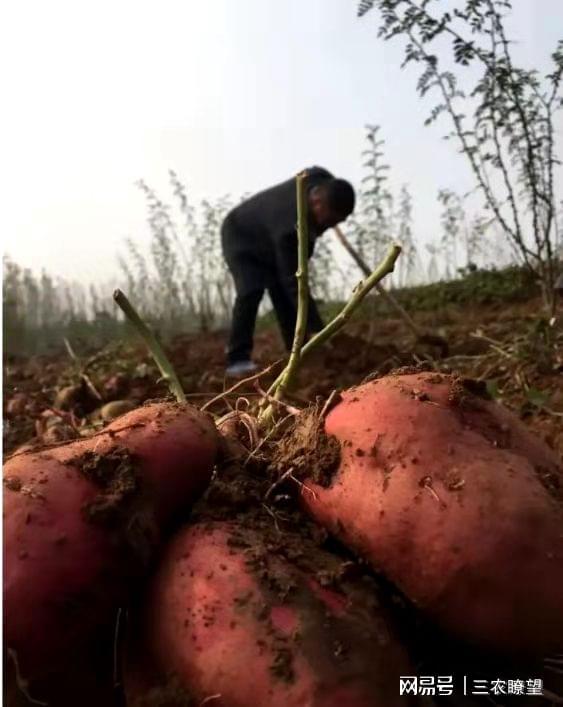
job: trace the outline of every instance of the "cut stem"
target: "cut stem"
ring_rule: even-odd
[[[180,382],[170,361],[153,333],[142,319],[126,296],[120,289],[116,289],[113,294],[113,298],[137,333],[142,338],[158,368],[161,374],[163,380],[165,380],[171,392],[179,403],[186,403],[186,397]]]
[[[412,318],[397,300],[383,286],[379,284],[374,287],[380,295],[392,306],[403,320],[407,326],[416,337],[420,338],[424,335]],[[348,253],[353,259],[366,277],[370,276],[370,269],[362,258],[352,245],[338,226],[335,226],[333,229],[338,239]]]
[[[406,310],[393,295],[380,284],[376,284],[375,288],[379,295],[384,298],[402,319],[415,337],[419,342],[430,344],[439,348],[443,357],[446,357],[449,349],[447,340],[443,337],[421,329]],[[346,237],[338,226],[332,227],[340,242],[359,267],[366,277],[369,277],[370,271],[368,266]]]
[[[356,287],[350,299],[335,318],[313,337],[309,341],[304,347],[301,353],[302,358],[329,339],[340,329],[344,326],[369,292],[378,285],[380,281],[394,270],[395,263],[401,252],[401,246],[394,244],[389,247],[387,254],[384,259],[375,270],[371,273],[369,277],[359,283]]]

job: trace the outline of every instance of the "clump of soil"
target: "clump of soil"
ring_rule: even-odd
[[[22,483],[20,478],[15,476],[4,476],[3,479],[3,483],[6,488],[12,491],[17,492],[21,491],[22,487]]]
[[[107,523],[111,522],[123,507],[140,488],[140,483],[133,457],[126,449],[118,447],[106,454],[100,455],[92,451],[88,451],[78,460],[74,462],[83,474],[101,489],[100,494],[92,501],[85,504],[83,510],[87,517],[94,522]]]
[[[481,412],[485,409],[480,401],[491,401],[492,399],[487,390],[485,382],[463,377],[458,375],[450,375],[441,382],[449,381],[449,386],[448,401],[451,406],[463,409]]]
[[[96,485],[100,490],[96,496],[83,505],[82,510],[84,517],[90,522],[115,529],[116,535],[133,553],[136,560],[144,566],[150,561],[158,540],[158,531],[150,500],[142,486],[137,460],[127,449],[117,446],[112,450],[101,455],[89,450],[77,459],[72,460],[72,465],[79,469],[81,473]]]
[[[480,398],[484,400],[493,400],[487,388],[486,382],[482,380],[477,380],[470,378],[460,378],[461,384],[465,390],[469,392],[475,396]]]
[[[276,444],[273,454],[271,466],[276,469],[279,475],[288,474],[299,480],[307,478],[324,487],[329,487],[340,463],[340,444],[336,438],[327,435],[324,431],[324,417],[319,411],[318,406],[312,406],[295,418],[294,422],[287,432]]]

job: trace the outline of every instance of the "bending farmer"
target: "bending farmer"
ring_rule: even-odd
[[[297,283],[295,275],[297,268],[297,212],[295,179],[291,179],[259,193],[240,204],[227,215],[222,226],[222,244],[224,256],[234,279],[237,296],[234,304],[227,358],[227,374],[236,376],[252,372],[256,367],[251,358],[254,330],[259,304],[266,289],[269,294],[287,350],[291,350],[297,310]],[[353,188],[347,181],[334,178],[331,173],[320,167],[308,168],[306,185],[308,197],[309,231],[309,258],[313,253],[315,240],[325,231],[347,218],[354,210],[355,196]],[[308,336],[320,330],[323,325],[314,300],[309,298]]]

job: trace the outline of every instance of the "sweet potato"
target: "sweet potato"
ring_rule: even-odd
[[[273,707],[372,707],[410,704],[399,695],[399,675],[409,673],[408,661],[389,627],[386,611],[377,602],[377,594],[359,582],[339,583],[338,589],[322,586],[331,577],[337,577],[342,564],[315,546],[286,544],[285,555],[292,557],[292,562],[277,552],[255,529],[233,521],[202,522],[182,529],[174,538],[163,558],[142,609],[141,628],[130,641],[135,658],[130,657],[125,683],[129,706],[148,707],[154,704],[181,705],[211,703],[220,707],[253,707],[258,704]],[[299,567],[298,556],[317,572]],[[149,651],[139,656],[139,644]]]
[[[446,375],[423,373],[407,375],[391,375],[348,390],[326,419],[325,432],[336,437],[341,445],[341,461],[334,476],[323,485],[309,478],[302,492],[302,503],[312,517],[371,562],[444,629],[472,643],[497,652],[539,655],[563,649],[563,474],[556,455],[507,410],[482,395],[473,382]]]
[[[218,445],[218,436],[211,421],[192,407],[163,403],[148,405],[119,418],[102,432],[90,438],[36,452],[16,454],[4,466],[4,645],[16,657],[21,675],[27,679],[33,679],[65,663],[66,658],[93,629],[124,601],[131,586],[147,569],[164,528],[178,511],[190,505],[206,486],[211,476]]]

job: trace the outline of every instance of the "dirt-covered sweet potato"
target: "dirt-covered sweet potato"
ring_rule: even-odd
[[[170,706],[211,703],[220,707],[253,707],[258,704],[273,707],[391,707],[410,703],[399,695],[399,676],[412,670],[389,625],[387,612],[377,602],[377,588],[369,582],[337,580],[342,569],[341,560],[299,540],[292,544],[290,536],[284,535],[275,549],[263,534],[241,522],[207,521],[181,529],[169,545],[147,595],[133,637],[125,681],[129,706],[136,707],[166,704]]]
[[[32,679],[65,664],[67,657],[91,631],[125,600],[133,583],[145,573],[164,528],[176,513],[190,505],[208,485],[218,447],[218,436],[212,422],[193,407],[160,402],[142,407],[120,418],[100,433],[90,438],[30,453],[18,453],[8,460],[3,471],[4,493],[4,642],[10,656],[15,657],[22,677]]]
[[[556,455],[526,429],[525,425],[502,406],[486,398],[474,383],[451,375],[422,373],[406,375],[391,375],[348,390],[326,418],[325,432],[339,440],[341,458],[330,478],[307,479],[301,495],[303,504],[313,517],[382,572],[441,627],[470,642],[502,652],[542,654],[563,648],[563,474]]]

